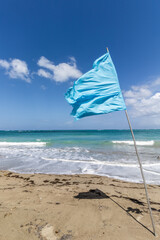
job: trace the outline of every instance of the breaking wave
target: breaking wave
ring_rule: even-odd
[[[140,146],[153,146],[155,143],[156,142],[152,140],[150,141],[136,141],[136,144]],[[134,142],[132,141],[112,141],[112,143],[117,144],[123,144],[130,145],[134,145]]]
[[[33,145],[33,147],[37,146],[35,147],[41,146],[45,146],[46,144],[46,142],[0,142],[0,147],[3,146],[1,147],[14,146],[27,146],[32,147]]]

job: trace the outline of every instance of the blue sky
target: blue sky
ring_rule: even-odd
[[[136,128],[160,128],[160,13],[159,15],[160,4],[160,0],[129,0],[98,0],[100,1],[92,0],[42,0],[36,1],[26,0],[6,0],[0,2],[0,116],[0,129],[4,130],[15,129],[109,129],[123,129],[128,127],[124,112],[117,112],[106,115],[102,115],[84,118],[76,122],[70,115],[71,108],[63,96],[67,90],[80,75],[91,69],[94,60],[104,54],[108,46],[118,74],[120,83],[124,96],[133,127]]]

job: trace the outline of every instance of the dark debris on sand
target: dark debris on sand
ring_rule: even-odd
[[[100,199],[109,198],[107,195],[100,190],[98,189],[92,189],[87,192],[82,192],[80,193],[76,196],[73,198],[82,199]]]

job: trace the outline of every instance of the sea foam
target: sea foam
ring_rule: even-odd
[[[136,144],[140,146],[153,146],[154,145],[154,141],[152,140],[150,141],[136,141]],[[117,144],[121,144],[134,145],[134,142],[132,141],[112,141],[112,143]]]
[[[46,144],[46,142],[0,142],[0,147],[3,146],[3,147],[6,146],[31,146],[29,147],[34,146],[38,146],[36,147],[41,146],[45,146]]]

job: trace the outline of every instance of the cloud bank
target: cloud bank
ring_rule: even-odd
[[[56,65],[52,62],[43,56],[38,60],[38,66],[41,67],[38,71],[37,75],[38,74],[41,77],[47,78],[53,80],[57,82],[65,82],[72,78],[72,79],[77,78],[79,78],[82,74],[81,72],[77,67],[75,58],[73,57],[70,58],[70,62],[66,63],[61,63],[57,65]]]
[[[148,124],[154,123],[154,125],[159,125],[160,123],[160,78],[157,78],[157,79],[151,82],[147,82],[146,84],[132,86],[130,90],[126,91],[124,91],[124,96],[126,104],[129,110],[132,117],[145,120]]]
[[[10,61],[4,60],[5,59],[0,59],[0,67],[4,69],[5,70],[5,74],[9,75],[10,78],[15,79],[20,79],[27,82],[28,83],[32,82],[31,81],[31,80],[29,76],[29,70],[27,65],[26,62],[19,59],[10,59]]]

